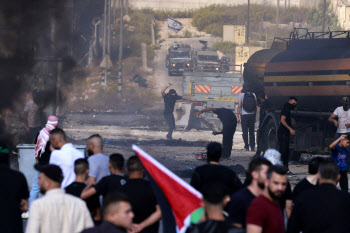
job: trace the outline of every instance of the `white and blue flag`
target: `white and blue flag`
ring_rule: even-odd
[[[178,32],[179,31],[182,29],[182,23],[169,16],[168,17],[168,28],[174,30]]]

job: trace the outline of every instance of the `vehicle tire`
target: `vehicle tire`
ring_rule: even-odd
[[[170,70],[169,68],[168,71],[168,76],[172,76],[173,75],[171,71]]]
[[[271,118],[267,123],[264,128],[263,135],[262,133],[263,141],[262,145],[263,147],[263,151],[265,151],[268,149],[277,149],[278,151],[278,146],[277,129],[275,123]]]

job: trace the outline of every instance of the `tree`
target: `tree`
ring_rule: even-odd
[[[315,7],[308,11],[307,16],[307,20],[308,24],[314,27],[318,27],[322,25],[322,21],[323,7],[324,1],[319,1],[319,3],[317,7]],[[326,29],[329,27],[338,25],[337,24],[337,18],[332,9],[331,2],[332,1],[328,0],[326,2],[326,14],[325,21]]]

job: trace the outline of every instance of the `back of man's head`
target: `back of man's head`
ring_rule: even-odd
[[[66,142],[67,140],[67,138],[65,132],[60,128],[56,128],[54,129],[50,132],[50,136],[54,136],[55,137],[61,142]]]
[[[74,163],[74,171],[76,175],[84,175],[89,168],[89,164],[87,160],[83,158],[79,158],[81,159],[77,159]]]
[[[321,157],[316,157],[312,159],[311,159],[308,165],[308,173],[311,175],[316,175],[318,172],[320,163],[324,162],[324,159]]]
[[[337,165],[332,161],[330,160],[326,160],[320,163],[318,172],[320,177],[320,180],[329,180],[337,183],[339,172]]]
[[[227,189],[223,184],[219,183],[213,183],[205,185],[202,191],[204,201],[206,204],[215,205],[219,205],[223,206],[223,203],[225,198],[227,194]]]
[[[92,143],[94,146],[98,148],[102,151],[103,149],[103,140],[102,136],[101,136],[98,134],[94,134],[92,135],[88,138],[88,142]]]
[[[207,145],[207,159],[208,163],[213,161],[214,162],[219,162],[220,158],[221,158],[222,148],[221,144],[217,142],[212,142]]]
[[[288,171],[289,170],[285,167],[281,165],[272,165],[274,166],[270,166],[268,171],[267,174],[267,178],[270,179],[273,173],[275,173],[279,175],[286,175]]]
[[[123,155],[116,153],[111,155],[110,154],[109,161],[109,162],[114,169],[121,171],[123,170],[124,166],[125,159],[124,159]]]
[[[128,173],[143,172],[144,169],[142,164],[139,158],[135,155],[133,156],[131,156],[128,160],[126,165]]]
[[[9,149],[6,145],[1,142],[0,143],[0,164],[5,165],[9,165],[10,161],[10,153]]]

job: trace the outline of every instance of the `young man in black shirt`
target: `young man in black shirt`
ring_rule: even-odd
[[[290,97],[288,102],[284,104],[283,108],[281,112],[280,125],[278,131],[278,137],[280,145],[280,151],[283,163],[284,166],[288,169],[288,165],[289,159],[289,141],[290,135],[294,136],[296,132],[295,131],[291,126],[291,110],[293,110],[297,104],[297,98],[295,97]],[[288,172],[288,174],[292,173],[288,170]]]
[[[231,200],[230,204],[229,213],[229,221],[235,226],[239,228],[246,228],[246,216],[247,210],[252,201],[258,196],[262,193],[265,187],[265,181],[267,178],[267,172],[269,168],[272,164],[267,159],[263,158],[255,158],[250,162],[248,170],[247,177],[249,185],[247,187],[243,188],[232,195],[230,199]]]
[[[173,89],[169,90],[168,94],[164,92],[173,84],[169,83],[161,90],[162,97],[164,98],[165,107],[164,114],[165,119],[169,127],[168,133],[166,137],[167,137],[168,141],[172,139],[172,134],[175,128],[175,120],[173,112],[174,112],[174,107],[177,100],[187,100],[193,102],[196,100],[192,99],[191,99],[177,95],[176,91]]]
[[[307,177],[303,179],[297,183],[292,192],[293,200],[295,201],[299,195],[303,192],[312,188],[315,188],[317,184],[317,175],[320,163],[321,163],[325,160],[321,157],[316,157],[312,159],[311,159],[308,165],[308,173]]]
[[[190,182],[191,186],[192,186],[199,191],[202,192],[204,187],[209,184],[216,183],[221,183],[226,187],[227,191],[227,195],[231,195],[242,187],[242,183],[237,176],[234,171],[227,167],[219,164],[220,156],[221,158],[222,149],[221,144],[216,142],[210,142],[207,147],[207,160],[208,164],[199,166],[195,169]]]
[[[149,182],[144,179],[144,169],[141,162],[137,156],[132,156],[127,160],[126,170],[129,176],[129,179],[125,185],[121,188],[121,192],[125,193],[129,198],[132,206],[132,210],[135,216],[133,220],[133,229],[135,232],[150,233],[158,233],[159,223],[161,216],[161,212],[160,207],[157,203],[155,195]]]
[[[89,173],[89,164],[87,160],[85,159],[77,159],[74,164],[74,171],[76,175],[76,178],[74,182],[69,185],[65,188],[66,193],[73,195],[80,198],[82,192],[86,186],[86,184],[85,183],[88,177]],[[101,221],[101,217],[100,206],[99,198],[97,195],[93,195],[85,200],[90,213],[92,218],[95,223],[95,224],[100,222]]]
[[[219,134],[223,134],[223,143],[222,156],[225,160],[226,159],[230,158],[232,149],[233,141],[233,137],[236,129],[237,123],[237,119],[235,115],[231,110],[224,108],[207,108],[195,114],[198,116],[203,113],[206,112],[210,112],[210,111],[216,114],[222,123],[223,127],[223,128],[222,132],[214,133],[212,134],[216,135]]]
[[[318,178],[319,185],[315,188],[304,191],[297,197],[288,226],[288,233],[297,233],[301,232],[306,233],[311,233],[315,232],[320,233],[331,233],[335,232],[340,233],[344,233],[349,232],[350,226],[350,198],[349,193],[337,189],[336,186],[337,182],[340,177],[337,165],[332,161],[328,160],[323,162],[319,165]]]
[[[23,233],[22,225],[21,212],[28,211],[28,200],[29,194],[27,182],[23,174],[10,168],[9,163],[10,156],[9,153],[9,147],[0,142],[0,185],[1,189],[0,196],[0,204],[1,208],[0,215],[0,224],[2,233]]]
[[[124,157],[120,154],[112,154],[111,156],[110,154],[109,168],[111,175],[107,176],[106,176],[100,180],[97,184],[90,187],[85,188],[81,195],[81,199],[85,199],[95,194],[100,195],[104,197],[108,194],[113,192],[117,192],[120,191],[121,187],[126,184],[126,180],[124,177],[124,173],[123,175],[122,170],[124,166]]]
[[[264,132],[262,127],[261,127],[264,120],[268,113],[271,112],[272,105],[270,101],[266,97],[265,93],[261,93],[259,96],[260,104],[259,124],[259,128],[257,134],[257,150],[255,156],[255,157],[259,157],[261,154],[263,139]]]

